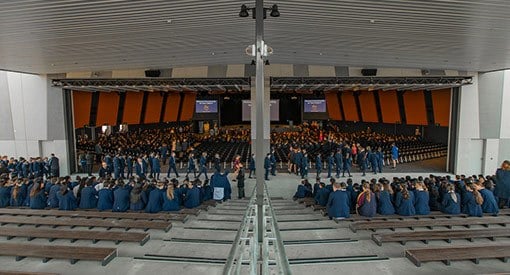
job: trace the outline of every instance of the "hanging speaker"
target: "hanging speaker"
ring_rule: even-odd
[[[145,72],[145,76],[148,77],[159,77],[161,75],[161,71],[159,70],[146,70]]]
[[[376,76],[377,72],[377,69],[362,69],[361,72],[362,75],[365,76]]]

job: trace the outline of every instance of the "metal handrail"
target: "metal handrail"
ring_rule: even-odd
[[[267,197],[268,208],[270,216],[272,226],[274,230],[273,232],[276,243],[276,253],[278,261],[277,260],[276,266],[280,268],[280,274],[288,275],[292,274],[287,256],[285,250],[282,237],[281,237],[279,228],[277,223],[276,218],[270,198],[268,188],[266,183],[264,181],[264,186],[265,194]]]
[[[223,271],[224,275],[236,274],[240,274],[240,270],[241,262],[237,262],[237,268],[233,274],[232,269],[234,266],[234,261],[237,255],[239,255],[239,251],[241,247],[239,244],[241,240],[242,233],[246,231],[249,227],[250,222],[257,222],[257,218],[253,219],[253,217],[249,217],[249,213],[250,213],[255,203],[256,195],[255,197],[256,188],[255,186],[251,194],[251,198],[248,204],[242,220],[241,224],[234,240],[232,248],[230,250],[229,255],[225,264]],[[250,242],[251,245],[256,245],[256,241],[252,235]],[[257,259],[256,255],[252,255],[252,261]],[[255,223],[254,228],[257,228],[257,225]],[[257,251],[256,247],[253,251]],[[257,211],[255,207],[254,211]],[[256,213],[255,218],[258,213]]]

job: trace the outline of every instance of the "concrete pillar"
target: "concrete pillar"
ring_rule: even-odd
[[[264,114],[264,135],[263,144],[264,152],[269,153],[270,147],[270,88],[269,77],[265,77],[264,98],[264,103],[266,112]],[[255,79],[253,76],[251,82],[252,83],[251,90],[251,132],[252,142],[251,146],[252,152],[256,152],[255,148],[256,140],[256,103],[257,105],[256,98],[256,94]]]

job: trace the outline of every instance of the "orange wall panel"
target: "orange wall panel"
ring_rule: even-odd
[[[88,92],[74,91],[72,93],[73,101],[73,105],[74,115],[73,113],[74,121],[74,128],[81,128],[84,126],[89,124],[90,120],[90,114],[92,97],[92,93]]]
[[[163,98],[159,92],[152,92],[148,94],[147,103],[144,120],[144,123],[159,123],[160,119],[161,110],[162,106]]]
[[[196,95],[195,93],[185,93],[184,96],[180,119],[182,121],[188,121],[192,119],[193,117],[195,107]]]
[[[432,97],[435,123],[441,126],[449,126],[450,107],[451,103],[450,104],[451,96],[451,89],[445,89],[441,90],[436,90],[432,91]]]
[[[414,125],[427,125],[427,117],[425,103],[424,95],[423,91],[408,91],[403,94],[404,100],[405,109],[407,124]]]
[[[176,93],[170,93],[167,98],[166,108],[165,111],[164,118],[164,122],[173,122],[177,121],[178,114],[180,102],[180,95]]]
[[[374,95],[372,91],[363,91],[362,93],[361,91],[359,98],[360,102],[360,106],[362,113],[362,117],[364,122],[379,122],[377,112],[375,100]]]
[[[139,124],[140,122],[140,115],[142,108],[143,97],[143,93],[141,92],[127,92],[126,96],[123,114],[123,123],[130,124]]]
[[[325,93],[325,97],[327,105],[328,115],[329,113],[329,118],[333,120],[342,120],[338,98],[336,92],[327,92],[329,93]]]
[[[108,92],[101,92],[99,95],[98,109],[97,113],[96,124],[98,126],[106,124],[111,125],[117,125],[117,116],[119,104],[119,100],[120,96],[116,93]]]
[[[360,120],[358,115],[357,108],[355,101],[354,95],[352,91],[345,91],[343,92],[342,93],[342,101],[344,112],[346,122],[347,121],[358,121]]]
[[[385,123],[394,123],[401,120],[396,91],[380,91],[379,96],[383,121]]]

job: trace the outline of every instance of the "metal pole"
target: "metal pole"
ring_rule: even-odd
[[[264,159],[266,153],[264,149],[264,115],[265,111],[264,78],[264,64],[262,55],[262,51],[264,31],[264,5],[263,0],[256,0],[256,6],[255,8],[256,18],[256,79],[255,83],[256,89],[256,125],[255,129],[256,135],[255,147],[256,155],[256,200],[258,212],[258,241],[260,244],[263,240],[263,218],[262,213],[264,193]]]

